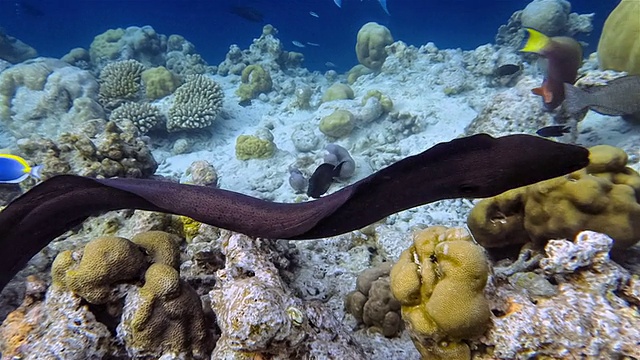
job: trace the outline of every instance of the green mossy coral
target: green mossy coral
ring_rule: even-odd
[[[109,296],[113,285],[123,281],[136,279],[141,276],[147,265],[144,255],[136,245],[124,238],[109,236],[103,236],[90,241],[85,247],[82,257],[78,263],[74,261],[70,252],[63,252],[58,255],[52,267],[52,276],[54,283],[62,286],[93,304],[102,304],[109,301]]]
[[[348,71],[347,76],[347,83],[351,85],[355,83],[359,77],[365,75],[373,73],[373,70],[372,70],[361,64],[358,64],[353,67]]]
[[[625,71],[632,75],[640,75],[640,1],[636,0],[622,0],[606,19],[598,45],[597,51],[600,68],[605,70],[610,69],[618,71]]]
[[[174,74],[162,66],[144,70],[141,75],[147,98],[154,100],[162,98],[171,94],[181,85],[180,79]]]
[[[321,119],[319,126],[319,130],[324,134],[331,137],[338,138],[349,135],[355,127],[355,118],[352,113],[346,110],[337,109],[331,114]]]
[[[492,198],[482,200],[472,210],[467,221],[469,227],[477,241],[485,247],[498,247],[531,241],[537,244],[543,244],[550,239],[566,238],[573,239],[577,233],[586,229],[606,234],[614,240],[613,248],[618,250],[627,248],[640,241],[640,175],[627,166],[627,154],[620,149],[605,145],[590,147],[590,163],[586,168],[562,177],[552,179],[522,188],[512,190]]]
[[[101,34],[95,36],[93,42],[91,43],[89,51],[91,59],[94,63],[103,60],[115,60],[121,52],[119,41],[125,34],[125,30],[121,28],[117,29],[110,29]]]
[[[252,135],[240,135],[236,140],[235,153],[236,151],[236,158],[240,160],[259,159],[265,159],[270,158],[275,154],[276,146],[272,141]]]
[[[349,85],[341,83],[335,83],[327,89],[323,95],[321,100],[323,103],[338,100],[354,99],[355,95],[352,89]]]
[[[125,340],[129,347],[144,354],[150,349],[156,351],[160,348],[160,353],[181,353],[197,359],[207,358],[207,354],[212,350],[214,343],[206,326],[205,317],[200,298],[194,289],[181,279],[177,270],[171,266],[155,263],[148,268],[145,274],[145,284],[140,288],[138,303],[131,316],[124,324],[131,330],[126,333]]]
[[[379,71],[381,68],[387,56],[385,47],[393,43],[393,38],[388,28],[385,27],[374,22],[369,22],[362,26],[357,35],[357,41],[355,49],[359,63],[374,71]]]
[[[463,228],[450,228],[437,226],[425,229],[414,234],[413,245],[403,252],[391,271],[391,289],[395,298],[401,303],[402,316],[407,324],[416,347],[425,359],[470,359],[470,350],[463,340],[480,335],[484,332],[489,323],[490,317],[489,304],[484,295],[489,269],[483,248],[475,244],[468,233]]]
[[[376,98],[380,103],[382,107],[384,112],[386,113],[390,112],[393,108],[393,103],[391,99],[386,95],[384,95],[381,91],[377,90],[371,90],[367,92],[367,94],[363,97],[361,105],[364,106],[370,97],[371,98]]]
[[[178,244],[179,238],[175,235],[162,231],[148,231],[146,232],[140,233],[131,238],[132,242],[144,249],[151,258],[151,262],[163,264],[171,266],[176,269],[179,269],[180,261],[180,253]]]
[[[268,71],[261,66],[256,64],[252,64],[244,68],[241,75],[241,83],[239,87],[236,91],[236,95],[240,98],[240,103],[245,103],[255,98],[260,94],[269,92],[272,88],[272,80]]]

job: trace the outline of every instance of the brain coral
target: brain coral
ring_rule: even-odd
[[[611,69],[619,71],[625,71],[633,75],[640,75],[640,1],[634,0],[622,0],[609,16],[605,22],[598,45],[598,58],[601,69]]]
[[[393,38],[388,28],[385,27],[374,22],[369,22],[362,26],[357,35],[357,41],[355,49],[358,60],[361,64],[372,70],[380,70],[385,60],[387,55],[385,47],[393,43]]]
[[[167,130],[171,132],[189,129],[197,129],[207,127],[211,125],[222,108],[223,100],[223,93],[222,89],[215,81],[204,75],[194,75],[188,77],[186,82],[175,91],[173,105],[169,110],[169,115],[167,121]]]

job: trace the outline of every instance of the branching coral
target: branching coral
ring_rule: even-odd
[[[448,228],[437,226],[428,228],[414,234],[413,244],[401,254],[398,261],[391,270],[391,290],[402,306],[402,316],[407,324],[416,347],[425,359],[470,359],[470,351],[468,346],[463,340],[483,334],[489,322],[490,312],[488,303],[483,293],[487,280],[489,269],[487,260],[481,247],[474,243],[470,235],[462,228]]]
[[[173,105],[169,110],[169,114],[167,122],[167,131],[174,131],[203,128],[211,125],[220,111],[223,103],[223,92],[220,86],[213,80],[203,75],[194,75],[187,78],[187,81],[176,90],[174,94],[174,101]]]
[[[105,66],[100,73],[99,80],[100,85],[99,96],[100,102],[107,108],[113,109],[123,102],[128,101],[135,100],[139,98],[141,90],[141,75],[144,70],[144,66],[139,62],[135,60],[125,60],[110,63]]]
[[[136,128],[141,134],[145,134],[157,126],[162,121],[162,116],[159,109],[156,107],[147,103],[143,103],[127,102],[112,111],[109,119],[119,125],[121,125],[126,121],[131,121]]]
[[[522,188],[515,189],[494,197],[480,201],[469,214],[468,224],[476,240],[485,247],[498,247],[530,241],[540,244],[555,238],[572,238],[581,230],[592,230],[607,234],[614,239],[614,249],[622,249],[632,246],[640,239],[640,175],[630,168],[626,167],[627,155],[620,149],[605,145],[590,148],[590,164],[585,168],[563,177],[552,179]]]

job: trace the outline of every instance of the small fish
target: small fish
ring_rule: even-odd
[[[552,110],[559,106],[564,100],[565,96],[563,83],[574,83],[576,79],[578,69],[581,65],[582,61],[582,49],[580,44],[572,38],[563,36],[549,37],[531,28],[525,28],[528,34],[525,44],[519,51],[536,53],[546,58],[546,73],[542,86],[531,90],[534,94],[542,96],[545,108]]]
[[[307,42],[306,44],[310,46],[312,46],[316,47],[321,46],[317,43]]]
[[[568,126],[564,125],[550,125],[552,126],[547,126],[540,129],[536,131],[536,134],[543,137],[560,137],[570,132],[571,130],[572,129]]]
[[[328,191],[329,188],[333,181],[333,179],[339,177],[342,166],[344,162],[342,162],[337,165],[326,163],[321,164],[313,173],[309,180],[309,184],[307,190],[307,195],[313,198],[319,198]]]
[[[305,45],[298,41],[294,40],[293,42],[292,40],[292,44],[297,47],[304,48],[305,48]]]
[[[318,18],[319,18],[319,15],[313,11],[310,11],[309,14],[310,15],[313,17]]]
[[[9,154],[0,154],[0,184],[5,183],[5,184],[12,183],[20,183],[30,177],[40,180],[41,178],[42,165],[32,167],[22,158],[18,156]]]
[[[565,96],[565,107],[570,114],[575,114],[580,112],[587,108],[604,115],[615,116],[619,116],[640,114],[640,76],[625,76],[609,81],[606,85],[593,87],[586,90],[579,88],[567,83],[564,84]]]
[[[523,68],[519,65],[513,64],[506,64],[498,67],[493,73],[497,76],[503,76],[512,75],[520,71]]]
[[[335,64],[332,62],[329,61],[325,63],[325,66],[329,68],[335,68],[337,67],[336,64]]]

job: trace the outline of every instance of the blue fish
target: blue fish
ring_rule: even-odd
[[[383,9],[387,15],[391,15],[390,14],[387,7],[387,0],[378,0],[378,1]],[[336,5],[340,8],[341,8],[342,2],[342,0],[333,0]]]
[[[19,183],[25,180],[29,177],[32,177],[41,181],[41,173],[43,166],[41,165],[32,167],[22,158],[18,156],[9,154],[0,154],[0,184],[7,183]]]

